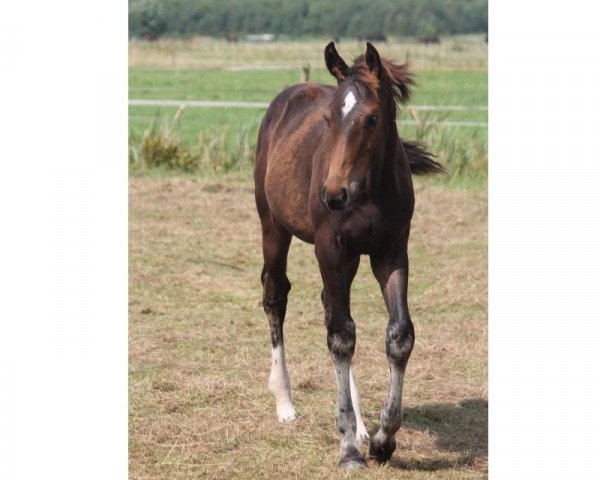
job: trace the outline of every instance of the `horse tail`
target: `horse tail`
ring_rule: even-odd
[[[441,173],[445,173],[446,171],[442,165],[434,159],[435,156],[431,153],[421,144],[416,142],[402,141],[402,144],[406,153],[412,175],[425,175]]]

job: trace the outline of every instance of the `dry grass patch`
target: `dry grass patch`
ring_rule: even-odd
[[[274,403],[266,386],[270,364],[270,331],[261,306],[260,272],[262,265],[259,222],[254,207],[252,183],[246,182],[197,180],[188,178],[137,178],[130,181],[130,472],[133,479],[228,478],[346,478],[337,468],[339,443],[334,424],[336,390],[331,361],[327,352],[320,300],[321,281],[312,247],[294,239],[290,252],[288,275],[292,283],[285,328],[287,357],[292,383],[292,394],[300,419],[293,425],[278,425]],[[397,437],[398,447],[391,462],[382,468],[370,462],[368,468],[350,475],[356,478],[484,478],[487,470],[487,198],[481,191],[455,191],[420,183],[416,187],[417,203],[410,244],[411,272],[409,298],[417,339],[408,368],[405,389],[405,422]],[[387,394],[388,370],[383,346],[387,314],[378,288],[365,258],[354,283],[352,307],[357,326],[357,345],[354,368],[362,398],[366,427],[373,430]]]
[[[299,75],[301,65],[310,64],[313,69],[324,69],[322,53],[329,38],[267,43],[242,42],[235,44],[228,43],[224,40],[205,37],[197,37],[190,40],[164,38],[154,42],[135,40],[129,42],[129,66],[151,68],[183,68],[212,69],[244,66],[298,68]],[[487,45],[483,40],[483,35],[464,35],[444,38],[441,45],[428,46],[416,43],[414,39],[393,39],[388,43],[377,43],[377,47],[381,54],[389,58],[404,59],[407,55],[410,60],[418,64],[420,70],[465,70],[487,71]],[[355,56],[364,52],[365,42],[359,42],[354,39],[342,39],[341,48]]]

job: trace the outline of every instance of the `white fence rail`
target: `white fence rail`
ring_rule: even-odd
[[[263,102],[230,101],[208,100],[170,100],[148,99],[129,99],[129,106],[135,106],[178,107],[182,106],[194,108],[256,108],[260,109],[268,107],[269,103]],[[488,111],[488,106],[449,105],[445,106],[427,105],[416,105],[409,108],[419,111]],[[470,127],[487,128],[487,122],[467,121],[425,121],[428,123],[457,127]],[[408,120],[403,120],[399,123],[407,125],[414,125],[419,124],[419,122]],[[150,116],[138,115],[134,115],[129,118],[139,119],[144,118],[154,118]]]
[[[187,107],[218,108],[267,108],[269,104],[264,102],[225,101],[201,100],[158,100],[136,99],[129,99],[129,106],[152,106],[175,107],[183,106]]]

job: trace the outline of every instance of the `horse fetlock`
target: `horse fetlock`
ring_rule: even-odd
[[[398,431],[401,426],[402,422],[402,413],[401,409],[393,411],[389,411],[385,407],[380,414],[380,430],[383,434],[388,435],[393,435]]]
[[[275,366],[272,370],[269,378],[268,385],[269,389],[272,393],[276,399],[276,400],[283,396],[290,397],[290,388],[288,376],[287,371],[283,371]]]
[[[363,457],[355,445],[342,446],[339,465],[343,468],[346,469],[362,468],[366,466],[366,463]]]
[[[369,449],[369,456],[380,463],[385,463],[390,459],[396,447],[395,435],[391,435],[387,434],[380,429],[371,439]]]

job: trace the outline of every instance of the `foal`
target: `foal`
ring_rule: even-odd
[[[284,422],[296,420],[296,413],[290,397],[290,383],[285,361],[283,326],[290,283],[286,275],[287,256],[292,235],[314,245],[324,286],[321,297],[324,308],[328,347],[333,360],[338,390],[337,424],[341,435],[340,465],[345,468],[364,466],[365,462],[358,449],[360,442],[369,440],[360,412],[359,398],[351,368],[355,345],[355,324],[350,313],[350,288],[358,267],[361,253],[369,255],[373,273],[380,285],[389,314],[386,336],[386,352],[391,374],[387,402],[380,416],[380,427],[370,440],[370,456],[381,462],[388,461],[396,446],[395,435],[401,424],[401,403],[404,373],[415,339],[407,302],[408,265],[407,246],[414,203],[411,162],[419,174],[443,169],[425,151],[412,144],[404,144],[415,159],[409,161],[396,127],[396,106],[409,100],[412,81],[406,67],[381,59],[376,49],[368,42],[366,52],[349,67],[339,55],[332,41],[324,50],[327,69],[337,79],[338,87],[307,83],[289,87],[279,94],[270,105],[260,127],[256,152],[255,185],[256,204],[262,227],[264,265],[261,277],[264,290],[263,305],[270,324],[272,347],[272,360],[269,387],[275,397],[278,419]]]

